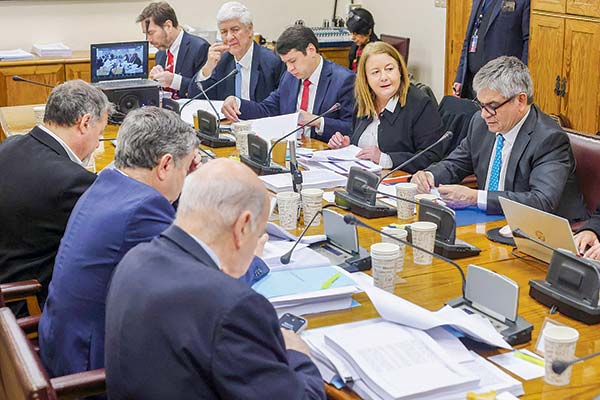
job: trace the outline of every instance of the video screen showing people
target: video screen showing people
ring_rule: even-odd
[[[147,57],[147,44],[139,43],[133,43],[131,44],[123,44],[117,47],[113,45],[104,47],[98,46],[92,49],[92,61],[94,64],[92,67],[92,79],[94,82],[106,80],[147,77],[147,60],[144,58]]]

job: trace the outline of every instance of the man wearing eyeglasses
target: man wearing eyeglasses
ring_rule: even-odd
[[[474,102],[481,108],[481,113],[476,113],[471,120],[468,134],[458,147],[444,160],[414,175],[411,182],[417,183],[419,193],[428,193],[437,185],[442,199],[452,208],[462,208],[476,206],[490,214],[502,214],[498,198],[505,197],[544,211],[558,214],[572,221],[587,219],[588,215],[576,181],[574,160],[567,135],[554,121],[533,104],[533,85],[528,69],[518,58],[503,56],[487,63],[475,76],[473,84],[477,96]],[[478,189],[455,184],[474,173],[477,177]]]

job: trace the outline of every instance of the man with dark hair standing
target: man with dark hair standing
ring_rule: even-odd
[[[354,83],[355,75],[347,69],[323,58],[319,53],[318,40],[311,29],[300,25],[287,28],[278,38],[276,51],[287,67],[287,71],[283,74],[279,87],[260,103],[250,101],[231,96],[224,100],[222,111],[227,118],[233,121],[240,119],[252,119],[300,112],[298,124],[303,124],[328,110],[336,103],[340,103],[341,107],[326,117],[320,118],[310,124],[311,137],[327,142],[336,131],[346,134],[351,132],[354,109]]]
[[[65,82],[54,88],[47,101],[43,124],[35,127],[28,134],[9,137],[0,146],[0,220],[2,224],[0,231],[0,282],[4,283],[37,278],[44,286],[39,303],[43,304],[52,272],[55,257],[70,214],[76,202],[83,192],[94,182],[96,175],[86,170],[87,161],[92,155],[107,124],[108,114],[113,108],[102,91],[80,80]],[[19,315],[22,309],[15,306],[14,311]]]
[[[167,2],[155,2],[150,4],[141,12],[136,21],[141,24],[142,31],[146,36],[148,41],[159,50],[156,55],[156,65],[150,72],[150,78],[157,80],[161,85],[173,94],[175,98],[188,97],[188,89],[192,77],[206,63],[209,45],[207,41],[199,37],[191,35],[183,31],[172,7]]]

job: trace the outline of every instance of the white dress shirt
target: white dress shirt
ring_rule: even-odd
[[[71,160],[77,164],[78,164],[85,168],[86,167],[84,164],[78,157],[62,139],[51,131],[46,127],[43,125],[38,125],[38,127],[48,134],[58,142],[65,150],[68,156]]]
[[[252,43],[249,48],[244,55],[240,60],[234,59],[235,63],[239,63],[241,67],[241,75],[242,79],[241,84],[241,98],[245,100],[250,100],[250,88],[252,63],[253,57],[253,52],[254,46]],[[196,82],[201,82],[206,80],[210,78],[210,76],[204,76],[201,69],[197,76]]]
[[[498,186],[498,191],[503,191],[505,182],[506,172],[507,166],[514,143],[521,128],[529,115],[531,109],[529,109],[525,115],[511,130],[504,134],[504,142],[501,154],[502,161],[499,181]],[[489,186],[489,181],[494,160],[495,152],[496,147],[500,133],[496,133],[496,140],[490,152],[491,152],[487,175],[485,187],[485,190],[478,190],[477,197],[477,202],[478,208],[485,211],[487,208],[487,190]]]
[[[378,129],[380,122],[379,116],[375,116],[370,124],[365,129],[358,141],[358,147],[364,148],[366,147],[376,145],[379,149],[378,136]],[[387,169],[392,168],[393,162],[390,156],[385,153],[381,153],[379,164],[382,168]],[[388,102],[385,107],[390,113],[394,113],[399,100],[398,96],[393,96]]]
[[[307,112],[316,115],[313,110],[319,81],[323,66],[323,59],[320,55],[320,61],[318,65],[308,79],[311,83],[309,87],[309,96],[308,101]],[[303,90],[303,80],[301,80],[300,85],[300,89],[298,94],[297,103],[297,109],[299,112],[301,103]],[[316,128],[317,132],[323,132],[324,128],[324,120],[325,119],[321,118],[319,127]],[[310,129],[305,129],[304,135],[310,137]]]
[[[180,30],[179,34],[168,50],[172,53],[173,57],[173,71],[176,71],[176,66],[178,54],[182,40],[183,36],[183,30]],[[173,79],[170,88],[177,90],[180,90],[181,87],[182,77],[180,74],[174,74]],[[166,54],[168,60],[168,53],[167,55]]]

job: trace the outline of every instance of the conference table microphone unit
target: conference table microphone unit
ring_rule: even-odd
[[[461,309],[468,314],[477,314],[489,320],[494,328],[498,331],[509,344],[514,345],[530,342],[533,325],[517,315],[519,288],[517,284],[506,277],[484,268],[473,264],[469,264],[466,279],[462,268],[455,262],[447,258],[389,234],[363,222],[351,214],[346,214],[344,218],[345,223],[349,225],[360,226],[380,234],[400,243],[407,245],[448,263],[457,269],[461,275],[462,285],[462,297],[450,300],[446,304],[454,308]]]
[[[309,247],[313,250],[329,259],[332,265],[336,265],[344,269],[349,272],[356,272],[371,269],[371,257],[367,250],[359,246],[358,239],[358,234],[356,228],[348,229],[345,222],[344,217],[340,214],[326,209],[332,207],[341,208],[334,204],[327,204],[318,212],[313,217],[302,232],[298,237],[289,251],[280,257],[280,262],[285,265],[289,264],[293,253],[296,247],[305,235],[312,223],[319,214],[323,214],[323,221],[326,239],[320,242],[312,243]]]
[[[526,239],[553,251],[545,280],[529,280],[530,289],[529,295],[537,301],[551,308],[553,312],[558,311],[565,315],[589,325],[600,323],[600,306],[598,306],[600,285],[600,277],[599,264],[595,261],[583,258],[568,251],[551,247],[542,241],[532,237],[517,228],[512,231],[513,236]]]
[[[296,146],[290,146],[289,153],[290,151],[290,171],[292,179],[292,187],[294,192],[299,193],[302,191],[302,187],[303,179],[302,173],[299,168],[296,155]]]
[[[353,213],[368,219],[392,216],[397,213],[396,208],[377,202],[375,193],[365,193],[362,189],[363,185],[375,188],[386,178],[395,172],[400,170],[413,161],[442,142],[450,139],[453,135],[452,131],[448,131],[436,141],[407,160],[391,170],[380,179],[376,174],[356,167],[351,167],[348,177],[346,190],[339,190],[334,192],[336,204],[349,208]]]
[[[288,172],[284,167],[271,162],[271,156],[273,149],[276,145],[290,136],[303,129],[319,119],[341,108],[340,103],[335,103],[333,106],[321,114],[316,116],[312,119],[279,138],[269,147],[269,143],[265,140],[254,134],[248,135],[248,156],[240,155],[241,162],[248,166],[259,175],[269,175]]]

